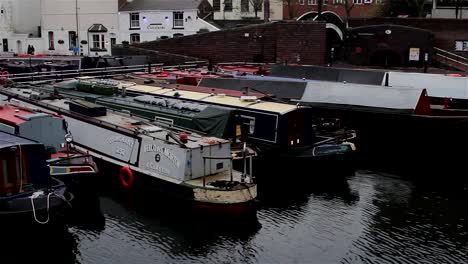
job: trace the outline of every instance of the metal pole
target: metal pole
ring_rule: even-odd
[[[233,161],[231,158],[230,163],[230,181],[233,182]]]
[[[206,185],[206,179],[205,181],[206,173],[206,159],[204,156],[203,161],[204,168],[203,183],[203,187],[207,186]]]
[[[75,11],[76,19],[76,33],[75,35],[76,41],[75,45],[78,46],[78,42],[79,38],[78,39],[79,33],[79,28],[78,11],[78,0],[75,0],[75,9],[76,13]]]

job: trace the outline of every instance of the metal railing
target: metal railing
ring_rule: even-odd
[[[445,62],[446,64],[449,60],[451,63],[455,63],[463,66],[468,68],[468,58],[464,57],[448,51],[435,47],[434,48],[435,52],[436,50],[436,54],[434,55],[441,57]],[[440,59],[439,62],[442,62]]]
[[[44,81],[61,81],[84,76],[90,76],[103,78],[107,77],[111,77],[128,73],[139,72],[143,72],[148,73],[156,68],[162,70],[174,69],[174,68],[183,70],[193,68],[197,68],[201,64],[206,62],[200,61],[191,61],[180,65],[169,65],[165,66],[164,64],[147,64],[127,66],[104,67],[98,68],[81,69],[69,70],[51,71],[39,72],[25,73],[9,74],[8,78],[17,83]]]

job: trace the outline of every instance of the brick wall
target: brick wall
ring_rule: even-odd
[[[444,19],[409,18],[373,18],[369,19],[351,19],[348,24],[353,27],[368,25],[385,24],[387,23],[407,26],[425,29],[433,32],[435,37],[435,47],[437,47],[452,52],[456,53],[461,56],[468,57],[468,52],[455,52],[455,40],[468,40],[468,20]]]
[[[112,54],[116,56],[121,56],[140,55],[147,56],[151,63],[162,63],[166,65],[174,65],[183,64],[187,62],[200,61],[203,59],[187,56],[151,50],[133,47],[126,47],[122,45],[116,45],[112,47]]]
[[[171,53],[211,60],[215,63],[224,62],[254,62],[277,63],[324,64],[325,62],[326,38],[326,33],[325,24],[321,22],[283,21],[276,22],[205,33],[163,40],[141,43],[134,45],[139,48]]]

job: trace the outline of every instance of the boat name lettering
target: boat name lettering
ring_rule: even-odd
[[[117,154],[122,155],[120,156],[125,156],[126,154],[125,150],[122,148],[117,148],[116,153]]]
[[[180,167],[180,162],[179,160],[168,148],[159,146],[153,144],[149,144],[144,146],[144,152],[156,152],[163,155],[168,159],[178,168]]]
[[[106,140],[106,141],[108,144],[112,144],[118,142],[122,143],[132,148],[134,143],[132,139],[124,136],[114,136],[116,137],[111,137]]]
[[[164,168],[153,162],[147,162],[146,164],[146,168],[156,172],[163,175],[167,176],[170,175],[170,171],[166,168]]]

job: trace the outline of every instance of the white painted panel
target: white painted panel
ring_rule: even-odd
[[[138,155],[139,145],[138,139],[120,134],[103,128],[68,117],[64,117],[68,124],[68,128],[73,136],[73,140],[77,143],[94,150],[110,156],[118,160],[125,162],[129,162],[132,164],[136,164]]]
[[[160,140],[156,140],[149,138],[143,138],[142,145],[140,152],[139,168],[151,171],[159,175],[172,178],[183,181],[189,179],[189,175],[186,176],[186,169],[188,164],[187,159],[189,150],[180,148],[178,145],[171,144],[167,144]]]

